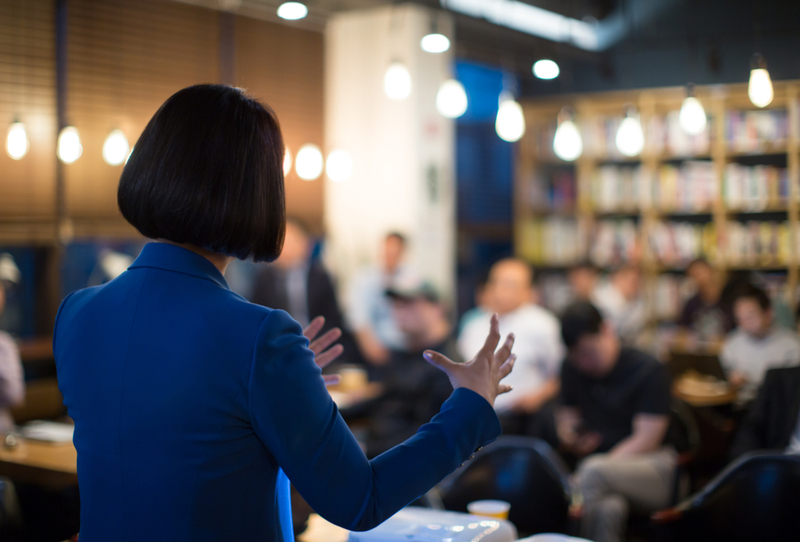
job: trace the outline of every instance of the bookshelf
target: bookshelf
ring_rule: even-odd
[[[794,308],[800,280],[800,81],[774,82],[775,98],[766,109],[758,109],[749,102],[746,84],[695,87],[695,95],[703,104],[709,121],[704,133],[688,137],[679,127],[678,114],[686,93],[683,87],[558,96],[522,102],[528,130],[519,145],[515,183],[514,208],[515,252],[542,271],[564,269],[581,260],[589,260],[601,268],[612,268],[628,261],[641,264],[650,319],[653,324],[674,319],[684,296],[683,272],[690,261],[702,255],[723,275],[734,270],[751,269],[768,273],[771,289],[778,292]],[[572,107],[583,139],[584,153],[573,163],[561,161],[553,154],[552,145],[558,113],[566,104]],[[627,103],[637,106],[646,142],[642,154],[634,158],[623,157],[615,147],[615,135]]]

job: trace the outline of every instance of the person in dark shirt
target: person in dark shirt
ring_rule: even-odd
[[[561,318],[562,337],[567,348],[567,356],[561,371],[561,404],[556,415],[558,436],[562,449],[580,458],[574,479],[584,498],[583,536],[596,542],[614,542],[623,540],[629,509],[646,514],[668,506],[675,471],[676,451],[664,442],[669,423],[671,395],[668,373],[656,359],[640,351],[622,346],[612,327],[604,321],[599,311],[590,302],[580,301],[568,306]]]
[[[679,326],[696,335],[698,339],[706,341],[720,340],[729,331],[733,328],[732,315],[726,313],[719,302],[722,291],[722,283],[709,263],[703,259],[697,259],[690,263],[686,270],[687,277],[691,280],[697,292],[685,303],[678,321]]]
[[[373,408],[367,439],[367,455],[371,457],[379,454],[402,442],[411,436],[439,410],[452,391],[452,386],[447,376],[424,359],[422,353],[427,350],[434,350],[457,362],[461,361],[458,355],[452,328],[446,309],[431,286],[416,279],[409,279],[410,284],[399,284],[386,291],[392,303],[393,316],[409,345],[407,350],[392,350],[388,364],[380,368],[382,381],[385,387],[383,395]]]

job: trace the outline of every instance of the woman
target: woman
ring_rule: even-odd
[[[328,394],[319,369],[341,353],[341,346],[329,348],[341,333],[336,329],[313,341],[323,322],[315,320],[305,331],[284,312],[252,304],[229,291],[223,273],[233,258],[273,261],[280,254],[285,228],[284,192],[282,168],[284,149],[277,120],[270,111],[238,89],[217,85],[200,85],[181,90],[166,101],[146,126],[121,176],[117,199],[122,215],[144,235],[152,240],[128,270],[107,285],[74,292],[63,301],[56,320],[54,346],[60,387],[75,429],[81,499],[81,542],[118,540],[183,541],[279,541],[292,539],[289,480],[319,515],[352,531],[372,528],[421,495],[501,431],[492,407],[496,395],[509,390],[498,382],[513,368],[512,337],[495,353],[500,337],[495,320],[485,346],[472,362],[458,366],[437,353],[425,352],[430,361],[448,374],[455,391],[434,419],[402,445],[368,462]]]

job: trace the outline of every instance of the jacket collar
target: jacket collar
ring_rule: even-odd
[[[188,249],[167,243],[151,242],[146,245],[129,269],[140,268],[156,268],[190,275],[209,280],[226,289],[230,289],[226,279],[216,266],[204,257]]]

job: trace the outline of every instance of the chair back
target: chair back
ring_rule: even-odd
[[[473,459],[441,483],[438,487],[445,509],[466,512],[468,503],[476,500],[493,499],[506,501],[511,504],[509,519],[521,533],[530,534],[550,532],[565,533],[569,527],[569,508],[571,501],[571,494],[566,467],[560,457],[543,441],[535,438],[515,436],[503,436],[476,454]]]
[[[800,525],[800,456],[756,453],[745,455],[725,470],[698,494],[683,503],[670,513],[661,530],[663,540],[741,542],[761,540],[788,540],[797,539]]]

